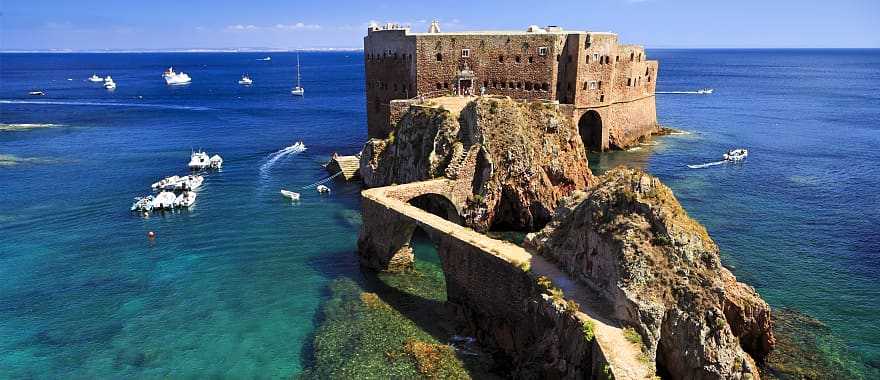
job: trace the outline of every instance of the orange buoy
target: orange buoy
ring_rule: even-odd
[[[153,231],[149,231],[147,234],[148,238],[151,239],[155,239],[156,235],[157,234]]]

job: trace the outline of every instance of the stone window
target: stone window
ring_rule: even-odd
[[[632,78],[627,78],[627,86],[632,86]]]
[[[485,88],[489,88],[489,83],[488,81],[484,81],[483,83],[483,87]]]
[[[556,61],[559,62],[561,57],[558,53],[556,56]]]
[[[521,63],[521,56],[517,55],[516,57],[515,55],[515,63]]]
[[[583,90],[587,90],[588,88],[588,83],[590,82],[586,81],[585,81],[582,88]]]
[[[589,88],[590,90],[594,90],[598,89],[598,86],[597,81],[589,81]]]
[[[444,89],[449,89],[449,84],[448,82],[444,82],[443,85]]]
[[[537,51],[539,56],[546,56],[548,53],[548,47],[538,47]]]
[[[633,53],[631,53],[630,60],[630,61],[634,61],[635,54]]]
[[[436,61],[442,61],[443,58],[441,53],[437,53],[436,56]]]
[[[515,87],[515,83],[513,82],[509,82],[508,86],[510,89],[514,89]]]
[[[646,70],[645,75],[648,76],[649,74],[649,70],[647,67]]]
[[[601,89],[602,87],[602,81],[598,81],[597,85],[597,89]]]
[[[550,89],[549,83],[544,82],[542,85],[542,90],[545,91],[549,91],[549,87]]]
[[[647,82],[651,83],[649,82],[651,82],[651,77],[649,76],[647,76]]]
[[[504,61],[504,57],[503,55],[499,55],[498,60],[499,63],[503,63]]]
[[[601,102],[604,102],[604,94],[601,94],[599,98],[600,103]]]
[[[520,89],[520,91],[523,87],[523,83],[521,82],[517,82],[517,89]]]
[[[606,64],[610,64],[610,56],[605,56],[605,62]]]
[[[593,53],[592,56],[594,61],[599,61],[599,54],[597,53]]]
[[[528,58],[528,62],[531,63],[535,62],[534,61],[534,57],[533,56],[529,56]]]
[[[533,85],[532,82],[526,82],[525,85],[525,90],[530,91],[533,89]]]
[[[470,49],[462,49],[461,52],[461,57],[464,58],[469,58],[470,56]]]
[[[642,58],[642,54],[640,53],[638,56],[638,61],[641,62]]]
[[[442,87],[441,83],[437,82],[436,84],[436,88],[437,90],[441,90],[442,88]]]

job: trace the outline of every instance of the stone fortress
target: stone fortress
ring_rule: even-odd
[[[647,60],[643,46],[619,44],[617,34],[604,32],[568,31],[556,26],[540,27],[532,26],[523,31],[441,32],[439,23],[434,20],[427,33],[413,33],[408,28],[394,24],[370,27],[364,41],[368,126],[369,138],[387,138],[395,120],[392,101],[402,99],[426,98],[443,95],[500,95],[522,100],[558,101],[579,131],[586,147],[596,151],[630,146],[640,138],[658,131],[654,96],[658,71],[658,61]]]

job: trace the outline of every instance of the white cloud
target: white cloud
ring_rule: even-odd
[[[293,24],[276,24],[275,27],[276,29],[287,30],[314,30],[321,29],[321,25],[317,24],[306,24],[302,22],[297,22]]]
[[[240,31],[247,31],[256,30],[259,28],[258,27],[254,25],[250,25],[236,24],[237,25],[233,25],[227,26],[227,29],[231,30]]]
[[[297,22],[290,24],[284,24],[280,23],[270,26],[262,26],[250,24],[236,24],[227,26],[226,30],[238,32],[263,31],[269,30],[284,31],[311,30],[318,30],[322,28],[320,24],[309,24],[302,22]]]

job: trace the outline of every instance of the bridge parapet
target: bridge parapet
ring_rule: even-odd
[[[409,242],[416,227],[425,231],[437,247],[446,280],[448,301],[457,307],[470,323],[474,334],[480,341],[503,352],[509,358],[515,377],[588,378],[644,379],[654,375],[653,364],[642,361],[640,347],[627,341],[619,325],[609,317],[611,313],[598,297],[578,282],[571,279],[554,265],[541,257],[532,255],[520,246],[494,239],[407,203],[426,194],[456,197],[457,180],[440,179],[366,190],[362,192],[364,222],[358,242],[360,260],[363,266],[376,270],[401,271],[411,268],[414,258]],[[550,295],[546,286],[539,284],[538,278],[550,279],[562,294]],[[587,340],[584,326],[589,326],[595,337]]]

